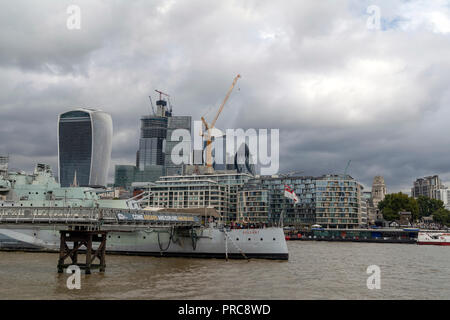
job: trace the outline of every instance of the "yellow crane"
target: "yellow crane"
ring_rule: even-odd
[[[212,131],[214,128],[215,124],[225,105],[237,81],[237,80],[241,77],[239,73],[234,79],[232,84],[226,95],[224,100],[221,105],[215,117],[212,122],[208,125],[208,124],[202,115],[201,119],[205,127],[205,131],[204,135],[206,142],[206,160],[207,172],[211,173],[212,171]]]

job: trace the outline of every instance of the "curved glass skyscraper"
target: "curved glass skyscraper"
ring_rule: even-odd
[[[67,187],[71,185],[76,181],[76,184],[80,186],[106,186],[111,154],[113,129],[111,116],[103,111],[85,108],[80,108],[60,114],[58,118],[58,157],[59,179],[62,187]]]

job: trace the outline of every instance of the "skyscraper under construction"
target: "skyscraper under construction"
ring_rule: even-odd
[[[157,91],[160,95],[159,99],[156,103],[157,110],[153,110],[153,114],[142,116],[140,120],[140,131],[139,148],[136,154],[136,166],[124,165],[117,165],[115,169],[115,186],[125,187],[129,187],[132,182],[146,182],[158,180],[160,176],[169,175],[179,175],[183,174],[183,164],[177,164],[173,162],[171,154],[173,149],[180,141],[172,138],[172,133],[178,129],[184,129],[191,133],[191,116],[172,116],[172,107],[168,101],[169,96],[161,91]]]

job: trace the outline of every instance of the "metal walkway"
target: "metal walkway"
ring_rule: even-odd
[[[29,224],[47,224],[63,226],[71,226],[102,227],[102,229],[114,228],[116,226],[128,226],[136,228],[161,227],[193,227],[202,225],[200,217],[196,215],[176,212],[172,213],[168,212],[161,213],[142,210],[116,209],[108,208],[60,208],[54,207],[50,208],[46,207],[25,208],[21,207],[0,207],[0,225]]]

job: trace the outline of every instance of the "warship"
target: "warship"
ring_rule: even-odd
[[[23,215],[34,213],[34,215],[63,216],[68,219],[84,213],[102,210],[109,213],[118,223],[114,229],[109,230],[106,248],[107,253],[160,256],[228,258],[258,258],[284,260],[288,260],[288,251],[282,227],[235,228],[225,224],[213,208],[200,208],[193,210],[166,209],[145,207],[145,201],[134,199],[104,199],[100,195],[109,191],[103,189],[77,186],[76,181],[69,187],[61,187],[54,177],[50,165],[38,164],[32,174],[21,171],[11,172],[6,168],[0,169],[0,223],[13,208]],[[60,232],[65,226],[58,225],[35,223],[22,224],[17,222],[0,224],[0,250],[21,250],[58,251],[60,244]],[[140,219],[157,219],[161,221],[165,219],[183,219],[191,222],[192,228],[176,230],[172,228],[161,229],[152,227],[136,229],[123,221],[135,221]]]

